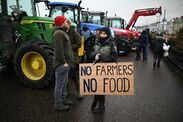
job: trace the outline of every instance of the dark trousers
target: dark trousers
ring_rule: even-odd
[[[69,95],[73,94],[74,93],[73,88],[73,84],[76,89],[76,94],[79,95],[79,65],[75,65],[75,67],[70,69],[69,73],[69,77],[68,90]]]
[[[155,64],[160,65],[160,64],[163,54],[154,53],[153,56],[153,64]]]
[[[143,60],[146,60],[147,58],[147,46],[142,45],[140,46],[139,46],[136,52],[137,54],[136,58],[137,60],[141,60],[141,56],[140,55],[142,49],[143,53]]]
[[[105,95],[95,95],[93,100],[92,107],[93,108],[95,108],[97,104],[98,103],[99,103],[99,107],[104,107],[105,103]]]

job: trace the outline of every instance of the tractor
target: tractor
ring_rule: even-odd
[[[0,63],[15,70],[15,74],[24,85],[31,88],[43,88],[49,86],[52,82],[54,78],[54,70],[52,64],[53,57],[52,36],[53,19],[45,17],[38,17],[36,10],[36,3],[42,2],[45,0],[32,0],[28,1],[22,0],[18,0],[14,1],[10,0],[0,0],[0,58]]]
[[[139,35],[139,33],[133,28],[138,18],[138,17],[143,16],[149,16],[156,15],[158,13],[162,14],[161,13],[161,7],[157,8],[153,8],[139,9],[135,10],[135,11],[132,17],[126,27],[124,25],[124,19],[123,19],[120,17],[107,17],[107,26],[111,27],[111,28],[114,32],[115,37],[117,37],[117,45],[118,53],[127,53],[131,50],[136,50],[138,46],[138,42],[137,42]]]
[[[30,88],[44,88],[50,85],[54,80],[54,71],[52,63],[53,61],[53,55],[52,34],[52,30],[54,22],[53,21],[54,17],[59,16],[57,15],[62,15],[69,19],[77,26],[77,30],[81,33],[81,28],[86,24],[91,30],[95,31],[96,28],[99,28],[103,26],[87,23],[81,23],[81,6],[80,8],[81,0],[78,4],[63,2],[50,2],[47,0],[29,0],[31,1],[18,0],[14,1],[10,0],[0,0],[0,61],[1,65],[9,67],[15,70],[15,74],[24,85]],[[36,14],[39,13],[39,9],[37,3],[44,2],[46,6],[49,11],[49,17],[40,17]],[[77,52],[80,52],[81,56],[83,55],[83,48],[82,48]],[[84,47],[83,42],[81,48]]]

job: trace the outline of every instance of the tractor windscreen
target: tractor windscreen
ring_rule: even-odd
[[[77,19],[77,9],[71,7],[63,6],[53,6],[51,10],[50,11],[50,17],[55,18],[57,16],[64,16],[71,21],[75,23],[76,23]]]
[[[101,16],[99,15],[91,15],[89,19],[91,22],[91,23],[95,24],[102,25],[101,20]]]
[[[110,28],[111,27],[118,28],[122,28],[123,26],[120,20],[110,20],[109,23]]]
[[[23,11],[26,11],[29,16],[32,16],[33,15],[32,12],[33,11],[32,8],[31,0],[7,0],[8,11],[8,15],[12,15],[10,14],[14,11],[21,11],[19,10]]]

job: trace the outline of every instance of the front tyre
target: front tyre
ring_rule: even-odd
[[[26,86],[30,88],[43,88],[49,86],[51,82],[52,84],[54,73],[54,71],[52,63],[53,61],[53,51],[51,47],[44,42],[39,40],[34,39],[30,41],[21,45],[17,50],[15,56],[14,64],[15,68],[16,74],[21,82]]]

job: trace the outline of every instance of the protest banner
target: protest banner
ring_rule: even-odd
[[[80,82],[80,94],[83,95],[134,95],[134,69],[133,62],[119,62],[117,63],[99,63],[95,64],[91,63],[86,63],[80,64],[79,68]]]

